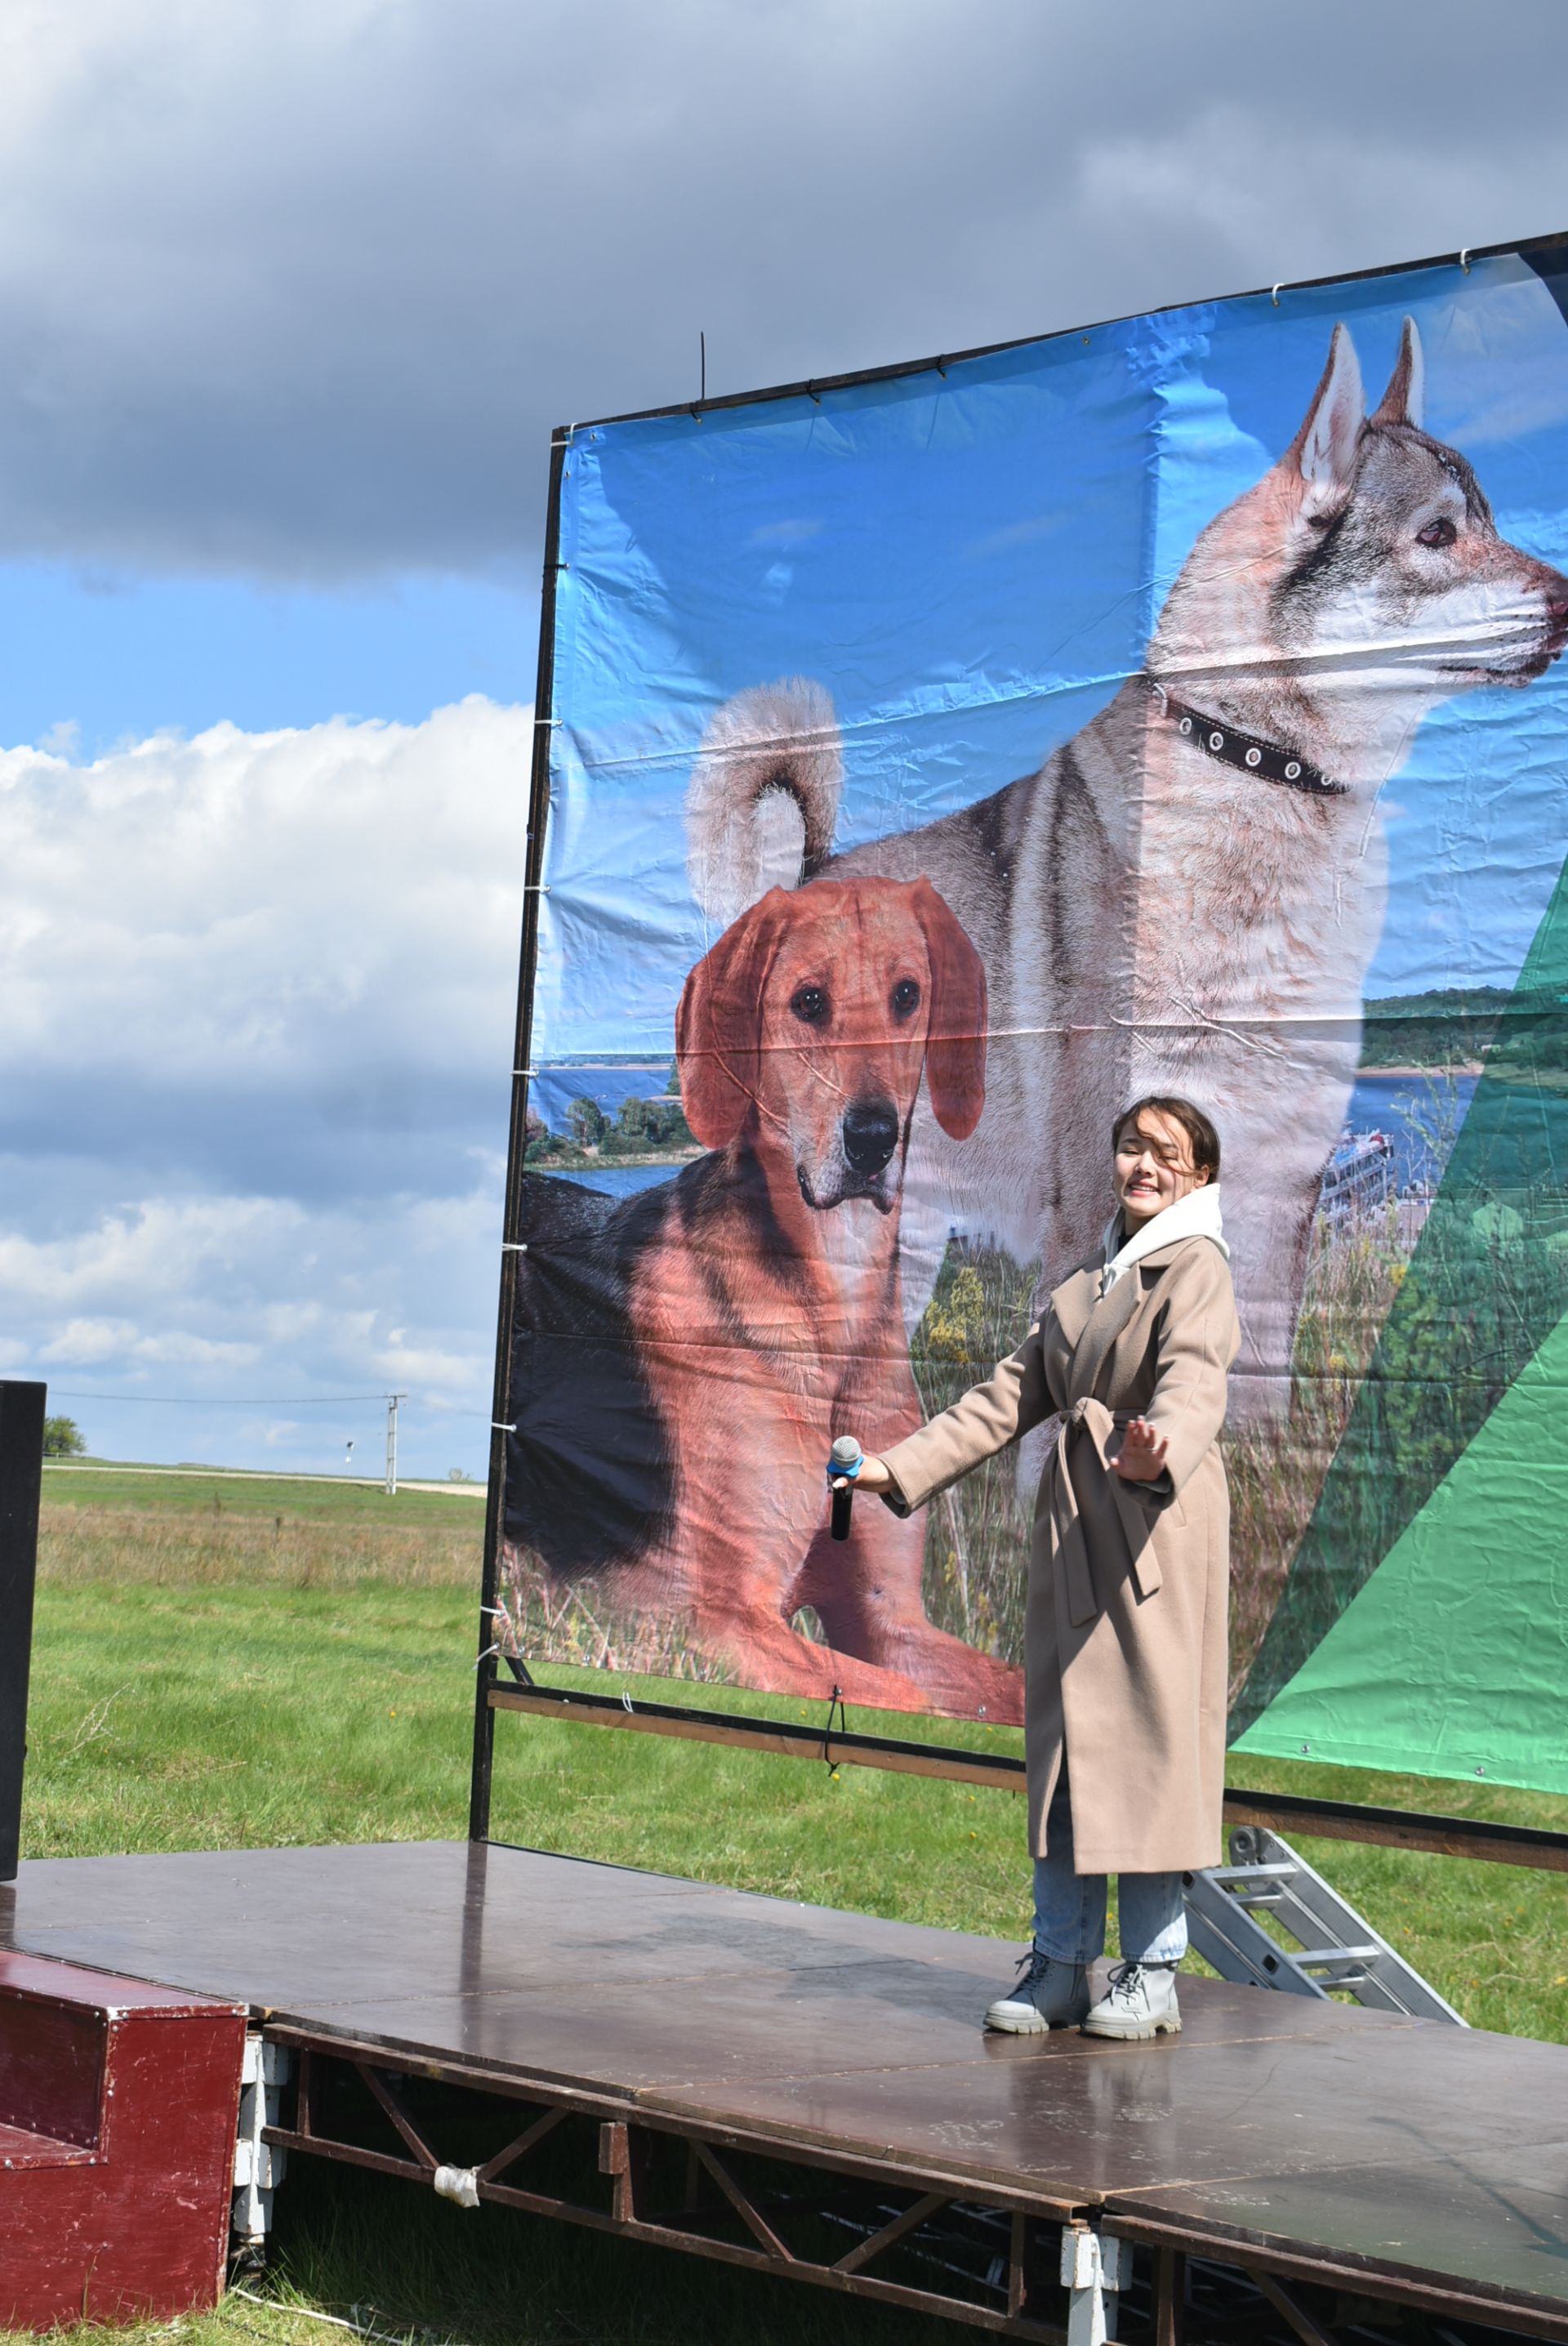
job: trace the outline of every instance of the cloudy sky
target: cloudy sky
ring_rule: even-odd
[[[0,15],[0,1369],[44,1374],[103,1454],[331,1467],[378,1438],[376,1393],[405,1389],[404,1463],[412,1472],[484,1471],[545,449],[551,423],[695,395],[700,330],[716,393],[1049,331],[1151,306],[1568,228],[1561,117],[1568,26],[1560,0],[1356,0],[1287,8],[1234,0],[1095,8],[1052,0],[605,0],[592,12],[498,0],[11,0]]]

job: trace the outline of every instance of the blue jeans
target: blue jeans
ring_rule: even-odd
[[[1107,1876],[1075,1873],[1065,1753],[1047,1817],[1047,1856],[1034,1860],[1034,1944],[1041,1952],[1061,1962],[1080,1965],[1095,1960],[1105,1950],[1107,1902]],[[1152,1963],[1179,1963],[1188,1945],[1181,1872],[1122,1875],[1118,1877],[1119,1938],[1123,1958]]]

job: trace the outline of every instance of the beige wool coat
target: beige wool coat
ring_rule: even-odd
[[[1046,1814],[1066,1750],[1076,1872],[1171,1872],[1219,1863],[1227,1685],[1228,1495],[1217,1439],[1225,1417],[1227,1372],[1240,1343],[1230,1272],[1223,1250],[1206,1236],[1186,1236],[1135,1262],[1100,1300],[1101,1252],[1053,1292],[1045,1313],[993,1375],[883,1456],[896,1489],[888,1501],[900,1515],[921,1505],[983,1460],[1059,1413],[1061,1423],[1041,1476],[1034,1516],[1025,1619],[1025,1727],[1031,1851],[1044,1855]],[[1109,1467],[1126,1422],[1142,1414],[1169,1441],[1165,1473],[1152,1484],[1126,1483]]]

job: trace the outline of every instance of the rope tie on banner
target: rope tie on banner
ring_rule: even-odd
[[[507,1645],[504,1632],[497,1635],[495,1642],[479,1655],[476,1668],[493,1655],[504,1661],[516,1679],[525,1687],[531,1687],[535,1683],[520,1656]],[[504,1606],[488,1606],[481,1605],[481,1617],[506,1625],[506,1631],[512,1630],[511,1619]]]
[[[481,1652],[474,1666],[476,1670],[494,1656],[504,1662],[518,1683],[526,1688],[532,1688],[536,1684],[521,1656],[508,1647],[503,1637],[498,1636],[496,1641]],[[511,1627],[510,1618],[504,1606],[482,1606],[481,1610],[482,1617]]]
[[[822,1759],[829,1770],[830,1780],[837,1781],[840,1763],[831,1757],[830,1744],[837,1711],[837,1723],[840,1733],[849,1734],[847,1714],[840,1687],[834,1685],[822,1735]]]

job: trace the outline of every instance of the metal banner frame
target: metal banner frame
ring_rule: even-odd
[[[502,1239],[488,1491],[474,1707],[469,1837],[483,1842],[490,1834],[495,1717],[499,1710],[616,1727],[753,1749],[883,1768],[1017,1790],[1023,1782],[1021,1759],[823,1725],[814,1729],[794,1723],[538,1683],[526,1661],[509,1661],[515,1685],[503,1680],[495,1628],[504,1509],[508,1393],[514,1312],[514,1262],[523,1245],[523,1190],[545,839],[551,811],[551,739],[559,723],[552,707],[563,476],[575,434],[600,425],[713,413],[921,375],[1056,337],[1032,335],[956,352],[596,419],[558,428],[552,436],[504,1228]],[[1568,1834],[1358,1804],[1233,1790],[1226,1795],[1226,1821],[1568,1872]],[[1369,281],[1414,270],[1472,262],[1502,255],[1568,254],[1567,232],[1251,291],[1236,300]]]

